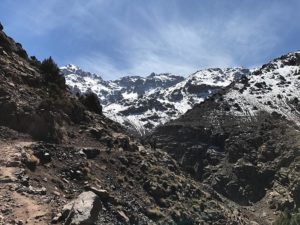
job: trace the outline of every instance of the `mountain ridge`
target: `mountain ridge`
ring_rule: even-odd
[[[251,208],[253,214],[263,219],[259,224],[274,224],[274,215],[282,210],[293,211],[298,209],[300,205],[299,196],[299,173],[296,168],[299,163],[299,136],[300,108],[299,104],[300,66],[300,52],[296,51],[275,59],[255,70],[248,76],[234,82],[205,101],[199,104],[177,119],[158,127],[148,139],[154,146],[167,152],[189,173],[198,180],[209,185],[215,190],[238,204]]]
[[[165,123],[170,120],[177,118],[198,103],[202,102],[206,98],[242,76],[250,73],[249,69],[237,68],[228,68],[224,69],[214,68],[198,71],[185,78],[184,77],[170,74],[151,74],[145,77],[135,76],[128,76],[117,79],[118,80],[105,81],[100,77],[87,72],[83,74],[80,68],[70,64],[70,70],[66,67],[62,67],[62,71],[66,78],[67,84],[71,87],[74,92],[85,92],[90,90],[96,93],[102,102],[104,114],[110,118],[126,126],[131,131],[143,136],[152,131],[156,127]],[[73,68],[77,68],[79,72],[75,72]]]

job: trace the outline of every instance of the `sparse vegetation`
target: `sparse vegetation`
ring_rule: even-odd
[[[98,96],[95,93],[91,92],[87,92],[79,98],[83,105],[87,107],[89,110],[98,114],[102,114],[102,107],[99,100]]]
[[[61,89],[65,89],[66,88],[66,84],[64,76],[60,74],[60,71],[57,65],[52,58],[53,57],[49,57],[48,59],[43,60],[40,66],[40,70],[41,70],[45,77],[45,81],[49,84],[52,84],[52,87],[56,86]]]
[[[285,212],[281,214],[274,224],[275,225],[300,225],[300,214],[299,212],[293,213],[287,212]]]
[[[30,59],[30,64],[34,66],[40,67],[41,66],[41,62],[34,56],[31,56]]]

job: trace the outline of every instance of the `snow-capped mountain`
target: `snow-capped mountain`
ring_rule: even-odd
[[[205,101],[197,105],[180,117],[161,126],[154,130],[148,139],[157,149],[162,149],[175,158],[186,171],[196,178],[209,185],[218,192],[241,205],[247,205],[258,209],[256,215],[261,216],[262,204],[277,210],[279,208],[270,206],[275,202],[277,206],[286,204],[280,202],[284,199],[289,199],[292,208],[299,206],[299,170],[295,169],[299,163],[300,87],[300,51],[277,58],[257,69],[252,70],[250,75],[237,80]],[[262,222],[261,224],[274,224],[271,222]]]
[[[253,71],[251,75],[246,79],[239,80],[224,96],[224,100],[228,103],[227,111],[242,118],[254,118],[260,112],[276,113],[283,116],[287,119],[296,122],[299,126],[300,122],[299,106],[300,86],[300,51],[296,52],[290,53],[274,60]]]
[[[136,131],[142,136],[159,125],[177,118],[191,108],[196,104],[201,102],[209,96],[232,83],[235,80],[250,73],[249,69],[235,68],[231,68],[221,69],[217,68],[198,71],[185,78],[184,77],[170,74],[152,74],[146,77],[134,76],[129,76],[111,81],[105,81],[98,75],[83,71],[78,67],[71,64],[61,68],[65,76],[67,84],[72,88],[73,92],[85,92],[90,90],[97,94],[103,106],[103,111],[106,116]]]

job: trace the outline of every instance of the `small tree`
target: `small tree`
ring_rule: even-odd
[[[42,72],[46,75],[46,74],[52,76],[52,77],[56,77],[59,76],[59,71],[60,71],[57,65],[53,60],[51,56],[47,59],[44,59],[41,64],[40,68]]]
[[[63,89],[67,88],[66,87],[65,80],[64,76],[60,74],[60,70],[57,65],[53,60],[52,57],[48,57],[50,58],[43,60],[40,66],[40,68],[42,72],[45,76],[45,81],[48,83],[53,83],[57,85],[59,87]]]
[[[98,96],[94,93],[92,92],[88,92],[86,93],[80,97],[80,100],[85,107],[89,110],[96,113],[101,115],[102,113],[102,107],[99,100]]]

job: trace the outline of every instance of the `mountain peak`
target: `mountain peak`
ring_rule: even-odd
[[[67,64],[67,65],[60,68],[61,70],[65,70],[63,69],[75,72],[78,70],[82,70],[81,69],[80,67],[73,64]]]
[[[97,74],[89,72],[86,71],[82,69],[78,66],[73,64],[67,64],[66,66],[60,67],[60,69],[65,76],[74,74],[81,77],[90,77],[99,80],[103,80],[101,76]]]
[[[129,128],[142,135],[149,132],[158,126],[172,119],[177,118],[195,105],[203,101],[209,96],[238,79],[243,75],[248,75],[250,70],[239,68],[231,68],[223,69],[216,68],[212,69],[202,70],[193,74],[186,78],[182,76],[165,73],[158,74],[152,73],[148,77],[134,76],[128,76],[124,77],[104,83],[90,76],[80,77],[71,74],[66,76],[67,83],[73,88],[76,86],[82,93],[90,89],[95,92],[102,101],[104,114],[112,119],[117,121],[123,124],[127,124]]]

